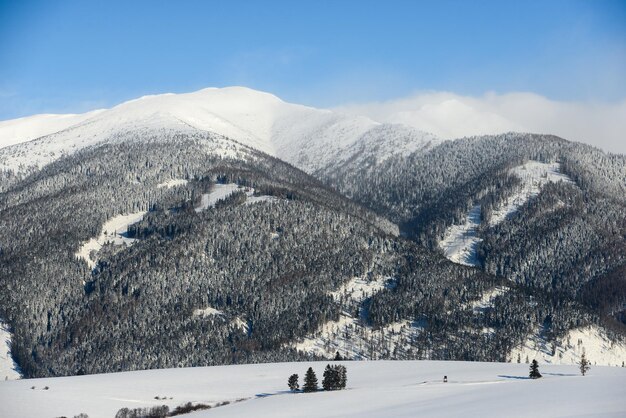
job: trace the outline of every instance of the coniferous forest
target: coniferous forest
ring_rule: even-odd
[[[310,175],[282,161],[241,145],[233,155],[221,156],[211,151],[220,138],[213,134],[153,133],[127,132],[119,140],[86,149],[57,160],[41,169],[0,175],[0,315],[9,325],[13,335],[11,351],[25,376],[56,376],[141,369],[289,360],[318,359],[318,354],[296,350],[294,343],[319,331],[327,322],[338,320],[348,305],[362,326],[375,331],[404,319],[420,326],[419,330],[392,348],[382,338],[368,338],[364,350],[372,358],[485,360],[501,361],[534,330],[540,327],[551,341],[573,328],[597,323],[616,341],[625,336],[626,268],[626,157],[607,154],[591,147],[548,136],[511,134],[443,142],[438,146],[381,162],[366,157],[321,169]],[[519,182],[508,170],[528,160],[558,163],[574,183],[551,183],[516,213],[494,227],[487,223],[492,209],[515,190]],[[447,227],[462,220],[476,203],[483,207],[477,267],[463,266],[447,260],[437,246]],[[123,232],[133,245],[105,244],[95,255],[95,268],[77,255],[82,245],[100,234],[105,222],[116,215],[146,211],[146,215]],[[332,295],[357,276],[369,282],[388,277],[385,287],[354,303]],[[203,198],[221,185],[238,184],[241,190],[200,211]],[[508,289],[494,297],[489,306],[478,310],[472,304],[496,288]],[[185,180],[175,187],[161,187],[170,180]]]

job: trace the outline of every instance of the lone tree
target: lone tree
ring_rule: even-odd
[[[298,378],[299,378],[298,374],[293,374],[289,377],[288,382],[288,386],[291,391],[297,391],[299,388]]]
[[[532,379],[537,379],[542,377],[542,376],[539,371],[539,367],[538,363],[534,358],[530,366],[530,370],[529,377]]]
[[[578,364],[579,365],[579,369],[582,375],[585,376],[586,372],[589,371],[590,367],[590,361],[587,360],[584,351],[583,353],[580,360]]]
[[[316,376],[315,373],[311,367],[310,366],[305,375],[303,389],[304,392],[314,392],[318,390],[318,381]]]

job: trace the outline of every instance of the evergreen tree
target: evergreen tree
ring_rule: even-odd
[[[299,378],[298,374],[293,374],[289,377],[288,382],[288,386],[291,391],[297,391],[299,388],[298,378]]]
[[[335,361],[339,361],[343,360],[343,359],[340,353],[338,352],[340,351],[336,351],[336,354],[334,359]]]
[[[315,373],[311,367],[310,366],[305,375],[303,389],[304,392],[314,392],[318,390],[318,381]]]
[[[345,389],[347,382],[347,370],[345,366],[344,365],[340,365],[338,366],[337,366],[339,370],[339,389]]]
[[[344,389],[346,385],[347,381],[347,374],[346,367],[342,365],[327,365],[325,369],[324,374],[322,385],[325,391],[333,390],[337,390]]]
[[[580,360],[578,364],[579,365],[579,369],[582,375],[585,376],[586,372],[590,369],[590,363],[586,358],[584,351],[583,353]]]
[[[542,376],[539,371],[539,366],[537,360],[533,359],[530,366],[530,370],[529,377],[532,379],[537,379],[542,377]]]
[[[336,371],[334,367],[327,365],[324,371],[323,376],[322,386],[325,391],[335,390],[337,386],[338,380],[338,376]]]

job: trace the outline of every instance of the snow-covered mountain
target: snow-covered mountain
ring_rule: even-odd
[[[357,153],[362,156],[369,149],[374,148],[378,159],[384,159],[386,155],[411,152],[435,141],[435,137],[406,126],[396,125],[383,125],[368,118],[343,114],[285,102],[274,95],[242,87],[210,88],[187,94],[166,94],[147,96],[126,102],[107,110],[99,110],[80,115],[41,115],[0,123],[0,149],[0,167],[16,170],[33,165],[41,166],[62,156],[92,145],[111,141],[125,132],[147,130],[151,132],[195,130],[213,132],[293,164],[308,172],[312,172],[335,160],[345,161]]]
[[[71,126],[75,125],[96,115],[103,110],[95,110],[81,114],[42,114],[10,120],[0,121],[0,148],[6,147],[20,143],[29,141],[44,136],[61,131]]]
[[[0,319],[6,323],[4,335],[5,375],[21,370],[25,377],[106,372],[146,368],[327,358],[339,353],[349,359],[461,359],[499,361],[537,357],[551,363],[572,363],[586,350],[598,364],[619,364],[626,354],[623,336],[626,258],[624,207],[626,159],[549,135],[515,134],[444,141],[413,128],[284,102],[273,95],[239,87],[145,97],[84,115],[44,115],[0,123]]]

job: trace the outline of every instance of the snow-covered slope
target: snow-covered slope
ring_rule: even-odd
[[[108,141],[125,133],[134,132],[148,136],[158,135],[164,131],[172,132],[205,131],[216,133],[291,163],[306,171],[312,172],[332,161],[345,160],[365,147],[377,146],[381,158],[390,153],[409,152],[419,148],[435,138],[412,128],[395,125],[382,125],[366,117],[349,116],[338,113],[285,102],[273,95],[241,87],[210,88],[187,94],[168,94],[148,96],[126,102],[108,110],[96,111],[81,115],[42,115],[0,123],[0,168],[19,170],[23,167],[40,166],[85,147]],[[38,140],[11,147],[10,146],[43,136],[48,135]],[[361,141],[364,145],[356,146]]]
[[[6,147],[31,140],[67,129],[68,128],[92,117],[104,110],[96,110],[82,114],[43,114],[11,120],[4,121],[0,121],[0,148]]]
[[[496,225],[503,221],[525,204],[532,198],[538,195],[543,187],[548,183],[564,182],[569,183],[573,183],[572,179],[561,172],[560,163],[556,162],[548,163],[544,163],[537,161],[529,161],[509,171],[522,181],[514,193],[499,205],[493,212],[489,221],[490,226]]]
[[[57,378],[35,379],[0,382],[0,417],[31,417],[74,416],[84,412],[91,418],[112,418],[120,408],[138,408],[167,405],[172,409],[187,402],[212,406],[210,410],[195,412],[189,416],[200,417],[412,417],[418,416],[439,417],[478,416],[484,417],[521,416],[552,417],[583,416],[622,417],[626,415],[626,369],[619,367],[593,367],[586,376],[580,376],[576,366],[539,365],[544,377],[538,380],[528,379],[528,365],[512,363],[447,362],[437,361],[343,362],[347,369],[347,390],[306,394],[287,392],[287,378],[294,373],[300,374],[300,384],[307,368],[312,366],[320,381],[326,362],[308,363],[286,363],[157,370]],[[443,376],[447,376],[448,382],[443,384]]]
[[[481,222],[481,205],[475,205],[469,212],[464,223],[452,225],[446,230],[444,237],[439,243],[439,247],[443,250],[445,257],[456,263],[466,265],[477,265],[478,261],[476,257],[476,253],[477,247],[481,240],[478,235],[477,230]]]
[[[394,322],[383,327],[374,328],[367,322],[368,310],[367,300],[385,288],[390,288],[396,286],[393,277],[378,276],[369,280],[361,277],[355,277],[330,295],[342,306],[342,312],[339,317],[338,321],[329,321],[325,323],[317,330],[299,341],[289,345],[299,351],[324,357],[331,358],[338,352],[346,358],[368,360],[387,358],[392,354],[399,355],[411,350],[410,341],[423,329],[419,324],[407,319]]]
[[[521,182],[512,195],[499,204],[492,213],[489,222],[489,226],[495,226],[517,211],[531,199],[539,194],[541,190],[548,182],[573,182],[568,176],[560,172],[560,166],[559,162],[546,163],[535,161],[529,161],[512,169],[509,173],[519,178]],[[446,231],[443,238],[439,243],[439,247],[443,250],[445,256],[453,262],[465,265],[477,265],[476,251],[478,245],[482,240],[478,235],[477,231],[481,223],[481,205],[475,205],[468,213],[463,224],[451,225]]]
[[[0,380],[9,380],[18,379],[21,377],[16,364],[11,356],[10,349],[11,351],[11,334],[6,323],[0,320]]]
[[[524,362],[528,359],[537,359],[548,364],[574,364],[580,361],[580,357],[584,353],[587,359],[594,365],[620,366],[626,362],[626,343],[611,342],[605,332],[596,326],[588,326],[583,328],[570,330],[565,336],[552,343],[548,343],[542,334],[541,329],[531,335],[523,345],[514,349],[507,358],[511,361],[519,361]]]
[[[141,211],[135,213],[123,214],[116,216],[110,219],[103,225],[102,230],[99,236],[91,239],[83,244],[75,255],[76,257],[84,259],[92,269],[95,267],[97,260],[97,252],[101,249],[104,244],[109,243],[116,245],[132,245],[135,239],[129,238],[125,235],[129,226],[142,220],[147,211]]]

